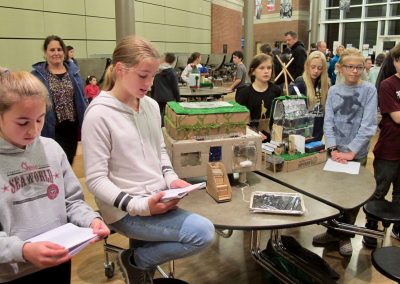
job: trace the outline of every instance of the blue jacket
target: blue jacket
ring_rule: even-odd
[[[334,71],[335,71],[335,66],[338,61],[339,61],[340,57],[337,55],[336,55],[330,60],[328,68],[328,75],[331,81],[331,86],[335,85],[336,81],[336,75]]]
[[[84,89],[83,82],[80,76],[79,72],[79,68],[74,64],[70,62],[65,61],[64,64],[70,77],[71,78],[74,90],[74,99],[75,107],[77,114],[77,118],[79,123],[79,127],[81,128],[84,116],[85,111],[87,106],[87,101],[84,94]],[[57,123],[56,114],[52,106],[47,112],[44,126],[40,136],[55,138],[55,127]],[[47,63],[45,62],[39,62],[31,66],[35,69],[31,72],[34,75],[44,83],[48,90],[49,90],[48,80],[46,75]],[[49,98],[53,105],[53,99],[49,91]]]

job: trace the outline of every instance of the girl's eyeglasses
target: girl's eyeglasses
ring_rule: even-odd
[[[348,71],[350,71],[357,70],[355,71],[359,72],[363,71],[365,67],[364,66],[360,66],[348,65],[343,64],[342,66]]]

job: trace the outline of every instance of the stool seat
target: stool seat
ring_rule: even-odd
[[[364,205],[363,209],[367,217],[371,217],[379,221],[394,223],[400,222],[400,206],[397,205],[399,204],[395,204],[386,200],[373,200],[368,202]]]
[[[396,281],[400,283],[400,271],[399,267],[400,261],[400,247],[389,246],[391,247],[384,247],[376,249],[372,252],[372,263],[375,268],[382,274],[392,280]]]

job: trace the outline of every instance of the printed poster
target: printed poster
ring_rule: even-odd
[[[286,19],[290,20],[292,16],[292,0],[281,0],[280,9],[280,18],[285,19]]]
[[[267,11],[274,11],[275,9],[275,0],[267,0]]]

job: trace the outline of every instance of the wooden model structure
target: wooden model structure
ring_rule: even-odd
[[[290,95],[289,94],[288,83],[288,76],[290,77],[291,81],[295,82],[295,77],[294,79],[288,70],[289,65],[293,62],[294,58],[292,57],[287,64],[283,62],[282,61],[281,59],[277,54],[276,57],[280,63],[282,67],[282,71],[275,77],[275,80],[276,82],[283,73],[285,81],[284,86],[284,90],[283,90],[286,96]]]
[[[208,163],[207,172],[207,186],[206,190],[208,194],[212,196],[217,202],[223,202],[230,201],[232,197],[232,192],[228,177],[223,163],[219,162]]]

